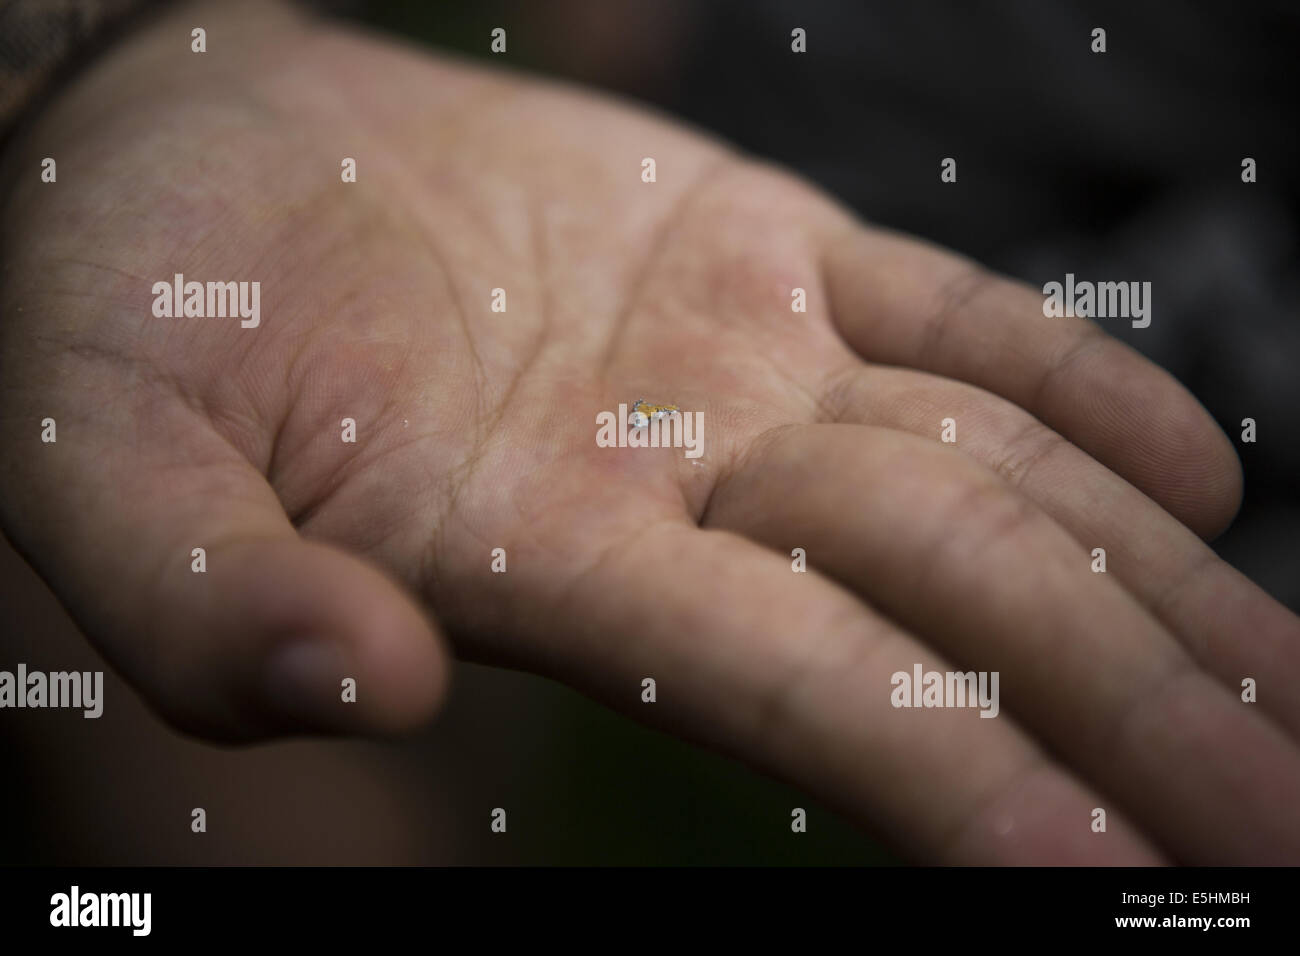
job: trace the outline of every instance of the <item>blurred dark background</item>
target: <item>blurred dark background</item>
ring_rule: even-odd
[[[1111,320],[1106,327],[1184,381],[1233,439],[1245,467],[1246,499],[1235,525],[1214,545],[1220,554],[1292,609],[1300,611],[1300,454],[1295,417],[1300,407],[1300,355],[1296,108],[1300,4],[1277,2],[978,3],[966,2],[820,3],[798,0],[499,0],[495,2],[389,3],[352,4],[344,15],[434,46],[603,88],[646,102],[804,173],[873,222],[925,236],[1036,285],[1064,276],[1152,281],[1154,309],[1149,329]],[[105,675],[110,707],[99,721],[51,720],[48,712],[8,711],[0,727],[0,862],[115,863],[889,863],[888,853],[798,792],[618,717],[548,680],[462,665],[448,710],[429,732],[398,742],[295,742],[234,751],[212,748],[178,737],[153,720],[119,679]],[[34,574],[7,549],[0,554],[0,661],[48,669],[103,668]],[[489,34],[498,25],[508,30],[508,56],[488,57]],[[509,811],[509,834],[489,833],[489,812],[499,805]],[[809,809],[809,833],[790,834],[790,807]],[[209,834],[189,833],[189,809],[208,809]],[[1259,164],[1256,184],[1241,183],[1241,160],[1249,155]],[[958,162],[957,184],[938,180],[944,156]],[[792,28],[807,30],[807,54],[790,53]],[[1259,423],[1256,444],[1239,442],[1246,416]],[[1107,53],[1089,50],[1094,27],[1106,29]]]

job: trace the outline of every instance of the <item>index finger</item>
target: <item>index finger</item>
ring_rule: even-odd
[[[1241,501],[1241,468],[1232,445],[1197,400],[1164,371],[1087,319],[1044,316],[1044,295],[1029,286],[1002,277],[968,260],[923,242],[856,226],[827,246],[825,262],[827,288],[834,323],[845,340],[867,360],[936,373],[976,385],[1011,400],[1132,483],[1202,537],[1213,537],[1230,523]]]

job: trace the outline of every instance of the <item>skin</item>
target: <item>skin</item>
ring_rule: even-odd
[[[168,722],[213,740],[395,731],[426,721],[445,692],[450,655],[551,675],[634,717],[728,753],[812,791],[917,860],[965,863],[1293,863],[1300,860],[1299,622],[1201,543],[1232,520],[1242,485],[1234,450],[1197,402],[1167,375],[1084,320],[1042,318],[1040,294],[936,248],[868,227],[801,180],[645,111],[581,91],[445,59],[309,19],[273,4],[223,4],[180,11],[136,34],[62,92],[6,154],[0,347],[3,528],[102,652]],[[596,414],[639,396],[705,413],[705,452],[596,447]],[[154,318],[152,284],[178,272],[193,280],[260,280],[262,321]],[[913,668],[999,671],[1002,710],[892,708],[890,675]],[[41,157],[58,158],[58,184],[38,182]],[[1257,705],[1239,701],[1242,676],[1261,681]],[[208,54],[188,51],[194,23],[208,29]],[[339,704],[340,676],[357,679],[357,703]],[[341,157],[357,158],[358,183],[340,183]],[[57,419],[58,443],[39,442],[44,417]],[[791,288],[807,289],[807,313],[790,311]],[[1093,547],[1107,549],[1108,573],[1091,573]],[[657,183],[640,181],[644,156],[657,159]],[[946,417],[957,420],[957,444],[938,441]],[[658,702],[640,702],[645,676],[657,679]],[[508,573],[491,573],[493,548],[506,549]],[[206,548],[206,574],[190,571],[193,547]],[[340,441],[342,418],[356,419],[357,443]],[[1091,832],[1092,808],[1107,809],[1107,832]],[[808,573],[792,573],[792,549],[807,551]],[[507,312],[489,309],[496,287],[507,289]]]

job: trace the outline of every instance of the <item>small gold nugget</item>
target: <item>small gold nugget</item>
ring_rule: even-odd
[[[658,420],[681,413],[679,407],[671,404],[659,405],[651,405],[642,400],[637,400],[629,417],[629,423],[635,428],[644,428],[653,420]]]

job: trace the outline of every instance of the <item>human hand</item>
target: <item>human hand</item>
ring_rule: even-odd
[[[445,632],[459,656],[553,675],[640,719],[726,751],[809,789],[919,858],[956,862],[1262,862],[1300,857],[1300,703],[1275,690],[1248,706],[1236,696],[1243,676],[1295,687],[1297,621],[1200,543],[1231,520],[1241,491],[1235,454],[1210,419],[1169,377],[1083,320],[1043,319],[1040,296],[933,248],[866,228],[810,186],[679,127],[586,93],[432,57],[265,6],[212,5],[174,14],[127,43],[63,94],[9,158],[0,379],[3,383],[3,526],[100,648],[167,720],[204,736],[244,739],[293,731],[392,731],[424,720],[443,692]],[[596,446],[596,414],[638,397],[703,412],[705,453]],[[1003,711],[892,708],[890,674],[925,669],[999,671]],[[193,280],[260,280],[262,320],[154,317],[152,284],[178,272]],[[42,156],[59,158],[56,185],[35,176]],[[189,53],[189,29],[207,28],[209,53]],[[1108,833],[1090,832],[1092,807],[1109,808]],[[357,679],[357,703],[339,703],[341,677]],[[342,157],[357,158],[358,182],[339,182]],[[1108,574],[1091,573],[1091,548],[1107,549]],[[58,442],[39,443],[43,418],[58,421]],[[955,447],[937,440],[947,417],[958,422]],[[641,703],[642,678],[657,680],[658,702]],[[207,573],[191,573],[192,548],[206,548]],[[792,549],[806,549],[810,572],[792,572]],[[791,312],[792,288],[807,290],[807,313]],[[640,181],[645,156],[657,160],[657,183]],[[357,443],[340,441],[342,419],[356,420]],[[506,550],[507,573],[491,572],[493,548]],[[492,312],[492,289],[506,289],[507,311]]]

